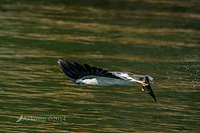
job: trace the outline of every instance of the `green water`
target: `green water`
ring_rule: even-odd
[[[198,0],[185,1],[179,0],[158,1],[158,0],[143,1],[129,0],[106,0],[66,1],[62,0],[58,1],[42,1],[34,2],[23,0],[14,1],[2,0],[0,4],[0,106],[0,132],[99,132],[106,133],[111,132],[115,133],[120,132],[200,132],[200,99],[199,95],[200,61],[200,9]],[[57,64],[57,60],[66,58],[71,60],[75,59],[82,63],[86,63],[112,71],[129,71],[137,74],[148,75],[154,77],[153,89],[158,101],[164,106],[162,107],[154,102],[151,96],[141,91],[141,87],[136,84],[124,86],[112,86],[108,87],[92,86],[85,85],[79,86],[74,85],[65,75],[60,72],[60,68]]]

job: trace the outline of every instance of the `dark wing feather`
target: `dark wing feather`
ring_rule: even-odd
[[[77,68],[77,70],[78,68],[80,72],[81,71],[83,73],[87,73],[85,67],[84,69],[83,65],[78,62],[79,61],[74,60],[74,63]]]
[[[72,61],[74,62],[72,62],[68,60],[62,61],[64,60],[58,60],[58,63],[62,70],[61,71],[67,76],[75,83],[76,80],[81,78],[85,76],[96,76],[109,77],[111,78],[122,79],[118,77],[111,73],[106,70],[101,69],[103,68],[91,67],[90,65],[86,64],[82,65],[82,64],[75,60]]]
[[[87,65],[89,64],[84,64],[85,70],[86,68],[87,73],[91,73],[91,66]]]

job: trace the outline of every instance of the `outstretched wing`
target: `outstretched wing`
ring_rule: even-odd
[[[91,67],[90,65],[86,64],[83,65],[77,61],[76,60],[70,61],[66,59],[67,60],[60,60],[59,58],[58,63],[61,68],[61,71],[72,80],[72,82],[76,83],[76,80],[79,79],[83,78],[85,76],[90,76],[92,79],[92,76],[96,76],[109,77],[111,78],[122,79],[109,72],[106,70],[101,69],[103,68]]]

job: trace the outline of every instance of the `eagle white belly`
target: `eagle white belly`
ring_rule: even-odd
[[[115,84],[120,85],[125,85],[133,83],[133,81],[129,80],[117,79],[105,77],[94,77],[96,78],[86,79],[82,79],[82,80],[81,82],[85,84],[92,85],[106,86],[117,85]]]

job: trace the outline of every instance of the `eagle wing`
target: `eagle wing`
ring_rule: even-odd
[[[107,77],[112,78],[121,79],[121,78],[110,72],[106,70],[101,69],[103,68],[91,67],[91,66],[87,64],[83,64],[83,65],[77,61],[76,60],[70,61],[66,59],[67,60],[63,60],[59,59],[58,62],[58,63],[61,68],[61,72],[62,72],[71,79],[71,81],[75,83],[76,84],[77,84],[76,81],[77,79],[81,79],[86,76],[91,78],[97,76]]]

